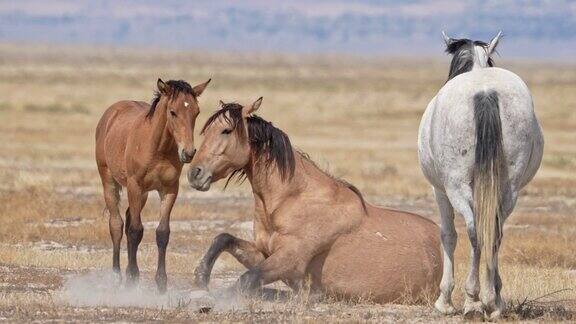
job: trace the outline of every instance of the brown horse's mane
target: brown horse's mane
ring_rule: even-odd
[[[180,93],[190,94],[194,96],[193,90],[190,84],[183,80],[170,80],[165,83],[168,85],[169,92],[170,91],[168,95],[170,100],[174,99]],[[150,109],[145,117],[150,118],[153,116],[157,106],[161,98],[162,95],[157,89],[154,93],[154,97],[151,103]]]
[[[295,162],[294,151],[288,136],[282,131],[269,122],[256,115],[251,115],[247,119],[249,143],[253,154],[258,157],[265,157],[264,163],[267,167],[274,163],[278,169],[283,181],[288,181],[293,177],[295,169]],[[202,129],[201,134],[205,132],[208,126],[221,117],[232,126],[233,130],[243,139],[246,133],[242,119],[242,106],[237,103],[223,104],[222,108],[214,113],[206,122]],[[344,180],[336,177],[321,168],[304,152],[297,150],[298,153],[315,167],[335,181],[343,185],[352,191],[360,198],[364,210],[366,213],[366,203],[361,193],[355,186]],[[225,188],[233,178],[237,177],[239,183],[246,179],[246,172],[242,169],[233,171],[226,182]]]

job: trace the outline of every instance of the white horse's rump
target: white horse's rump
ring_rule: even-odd
[[[423,172],[433,186],[441,214],[442,239],[444,254],[444,272],[440,288],[441,294],[434,306],[443,313],[455,313],[450,297],[454,286],[453,273],[453,256],[457,238],[454,226],[454,209],[464,217],[472,247],[470,271],[465,286],[466,296],[464,314],[488,311],[491,318],[499,317],[505,306],[500,296],[501,282],[498,270],[498,250],[500,245],[502,224],[514,208],[519,192],[534,176],[542,160],[543,142],[541,130],[534,113],[531,95],[525,83],[512,72],[494,67],[490,57],[498,41],[499,36],[489,44],[467,40],[446,39],[449,52],[454,55],[451,67],[449,80],[429,104],[422,118],[419,133],[419,157]],[[481,253],[485,255],[487,271],[483,286],[484,293],[480,302],[479,267]],[[478,59],[487,60],[481,64]],[[478,57],[478,53],[486,54]]]

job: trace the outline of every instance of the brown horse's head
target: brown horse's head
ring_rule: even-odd
[[[243,168],[249,162],[251,147],[248,132],[247,119],[249,115],[257,110],[260,106],[262,101],[262,96],[252,104],[244,107],[237,103],[227,104],[221,103],[222,109],[215,113],[206,123],[201,133],[204,135],[204,140],[200,147],[191,164],[188,174],[188,178],[190,185],[196,189],[203,191],[207,191],[210,187],[211,183],[226,177],[230,175],[234,172]]]
[[[167,122],[166,126],[174,138],[178,148],[179,160],[185,164],[191,161],[196,151],[194,144],[194,132],[195,122],[200,110],[197,99],[203,92],[210,81],[209,80],[192,88],[187,82],[180,80],[181,81],[172,80],[165,82],[160,79],[157,80],[158,93],[147,116],[152,116],[156,107],[166,105]]]

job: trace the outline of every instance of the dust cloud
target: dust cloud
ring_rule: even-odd
[[[221,289],[212,291],[184,289],[171,286],[165,294],[159,295],[154,282],[146,282],[142,277],[137,287],[126,287],[112,271],[95,270],[87,273],[70,275],[66,277],[63,285],[56,295],[58,301],[72,306],[87,307],[103,306],[108,307],[129,307],[169,309],[184,307],[191,310],[198,310],[202,308],[209,308],[215,311],[222,311],[239,310],[245,307],[240,297],[229,289]]]

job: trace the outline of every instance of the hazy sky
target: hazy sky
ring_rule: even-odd
[[[576,54],[576,1],[550,0],[459,1],[453,0],[429,1],[425,0],[387,1],[364,0],[360,1],[322,0],[315,1],[293,0],[274,1],[270,0],[229,1],[131,0],[56,0],[52,1],[32,0],[0,1],[0,41],[32,43],[100,44],[119,46],[150,46],[159,48],[312,53],[345,53],[363,55],[400,55],[421,56],[442,55],[441,29],[456,37],[467,37],[487,41],[502,28],[505,35],[500,51],[504,56],[571,60]]]

